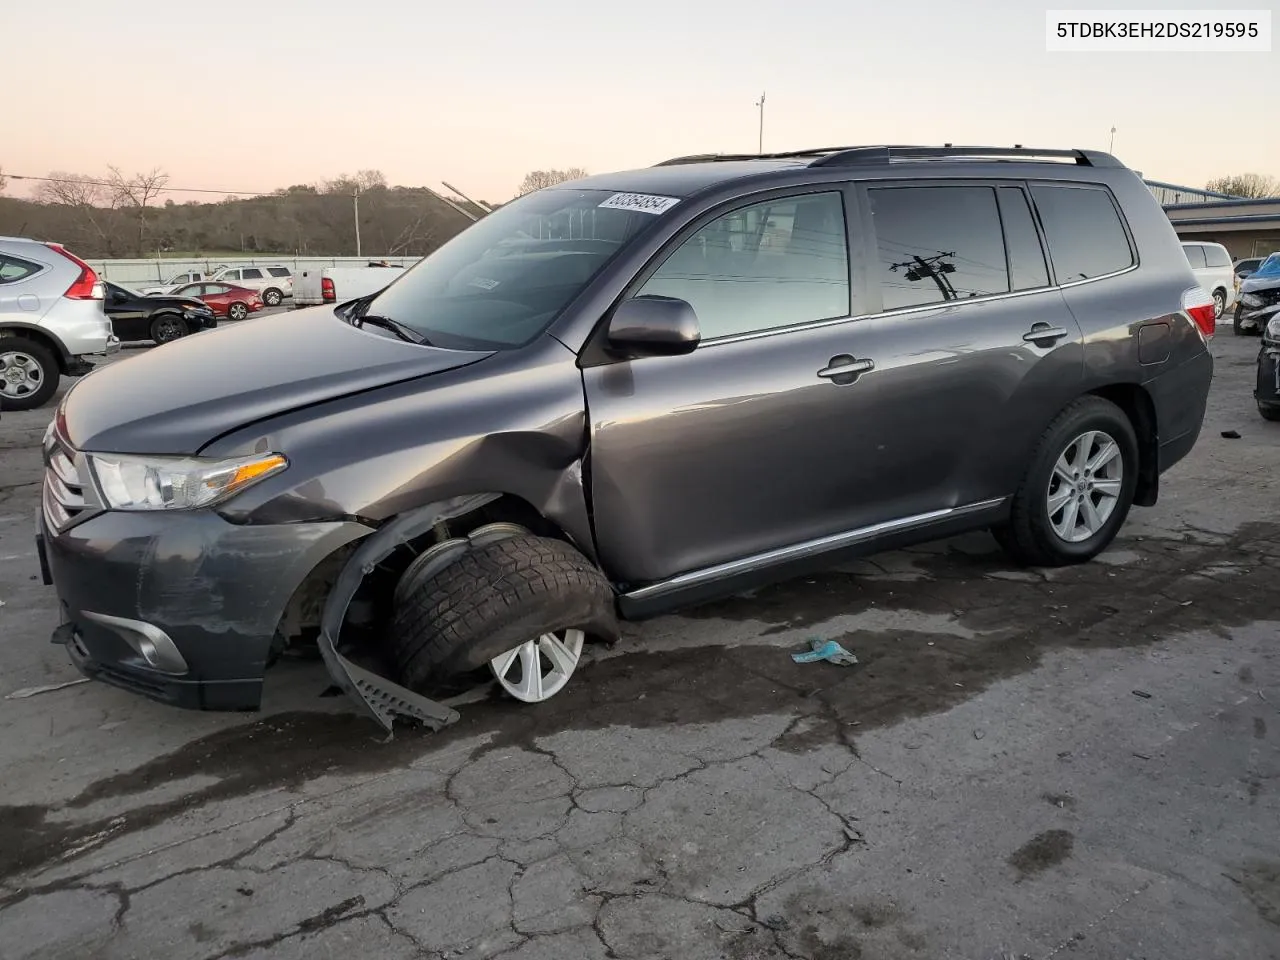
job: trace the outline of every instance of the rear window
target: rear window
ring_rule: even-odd
[[[869,188],[879,261],[878,274],[884,309],[888,310],[1008,292],[1010,285],[995,189],[988,186],[913,186]]]
[[[267,269],[270,276],[278,278],[287,277],[291,275],[289,269],[282,267],[269,267]]]
[[[256,268],[246,268],[242,270],[241,279],[248,280],[262,279],[262,271]]]
[[[1202,268],[1206,267],[1206,260],[1205,249],[1198,245],[1184,245],[1183,249],[1188,261],[1193,268]]]
[[[1134,265],[1134,255],[1118,211],[1108,191],[1099,187],[1037,184],[1032,186],[1031,191],[1042,222],[1057,281],[1063,283],[1095,278],[1119,272]]]
[[[1207,266],[1214,268],[1229,267],[1231,263],[1230,257],[1225,248],[1219,245],[1208,245],[1203,248],[1206,260]]]
[[[0,283],[12,283],[26,278],[40,271],[41,265],[26,260],[8,255],[0,255]]]

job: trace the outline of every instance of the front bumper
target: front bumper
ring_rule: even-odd
[[[253,710],[259,706],[266,663],[280,618],[298,586],[326,555],[371,531],[355,522],[237,526],[208,510],[164,515],[110,511],[77,518],[60,533],[54,532],[43,512],[37,517],[37,541],[44,581],[57,589],[61,622],[52,639],[65,645],[74,664],[85,675],[179,707],[214,710]]]

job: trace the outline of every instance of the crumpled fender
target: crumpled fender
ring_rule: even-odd
[[[498,493],[465,496],[423,506],[393,519],[363,541],[341,571],[324,607],[318,645],[327,668],[335,683],[356,702],[392,736],[397,716],[417,720],[437,731],[461,718],[456,710],[425,697],[353,663],[336,651],[340,630],[350,603],[364,579],[375,567],[398,547],[424,534],[441,521],[463,515],[499,498]]]

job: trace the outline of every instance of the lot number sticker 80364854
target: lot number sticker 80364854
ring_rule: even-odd
[[[627,210],[659,215],[665,212],[680,202],[678,198],[634,193],[616,193],[599,204],[599,208]]]

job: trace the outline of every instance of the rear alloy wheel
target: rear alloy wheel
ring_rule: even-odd
[[[151,328],[151,339],[158,344],[167,343],[185,336],[189,333],[189,328],[184,318],[173,314],[162,314],[153,321]]]
[[[56,391],[60,375],[56,359],[49,350],[42,345],[26,338],[0,335],[0,410],[30,410],[42,406]]]
[[[1009,523],[992,531],[1001,545],[1012,557],[1029,566],[1050,567],[1086,562],[1108,547],[1129,513],[1137,482],[1139,444],[1127,414],[1109,400],[1085,395],[1066,407],[1042,434],[1012,503]]]
[[[1224,315],[1226,308],[1226,296],[1225,291],[1218,289],[1213,292],[1212,296],[1215,308],[1215,319],[1220,318]]]
[[[232,303],[228,309],[228,315],[230,319],[238,321],[246,318],[249,313],[248,307],[245,303],[237,301]]]
[[[283,295],[280,290],[274,288],[270,288],[263,292],[263,300],[266,306],[272,307],[277,306],[282,302]]]

